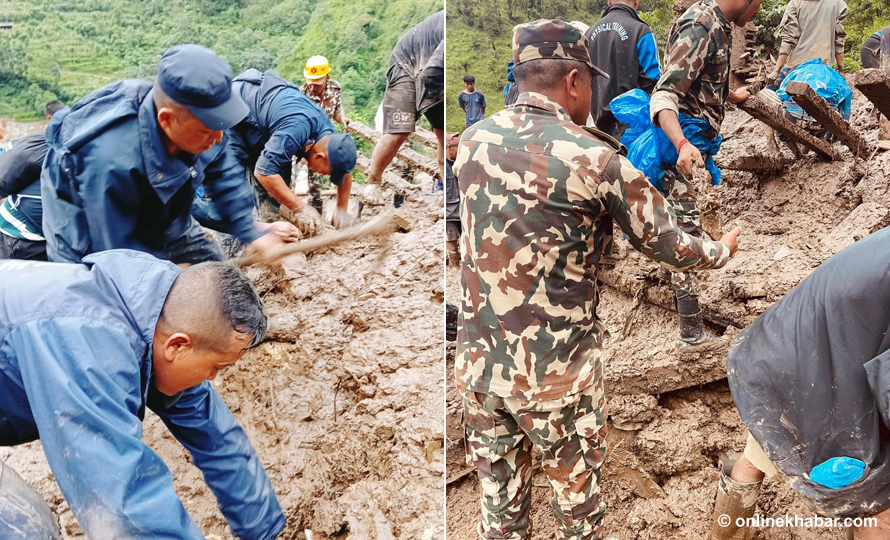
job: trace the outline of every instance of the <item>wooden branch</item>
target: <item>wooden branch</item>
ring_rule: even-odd
[[[857,89],[871,101],[884,116],[890,118],[890,77],[881,69],[867,69],[855,73],[854,84]]]
[[[762,100],[755,95],[738,104],[738,108],[783,134],[787,138],[812,150],[824,158],[832,160],[836,159],[836,154],[829,143],[812,135],[782,116]]]
[[[868,142],[854,129],[848,124],[838,112],[833,109],[829,103],[815,92],[807,83],[800,81],[793,81],[786,84],[786,91],[794,100],[805,111],[848,147],[853,153],[866,160],[874,152],[874,146]]]

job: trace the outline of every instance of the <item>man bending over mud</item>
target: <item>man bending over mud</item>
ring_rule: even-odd
[[[513,34],[514,76],[522,92],[514,106],[477,123],[464,131],[454,166],[463,200],[460,204],[463,301],[458,317],[458,341],[455,359],[457,386],[463,393],[467,459],[477,467],[482,491],[482,520],[477,531],[483,539],[528,539],[533,445],[543,450],[543,466],[552,487],[561,540],[591,540],[597,537],[606,505],[600,499],[599,477],[605,454],[605,399],[603,381],[603,342],[608,332],[597,314],[598,296],[596,274],[600,257],[611,249],[613,220],[634,248],[672,270],[722,267],[736,249],[737,228],[716,242],[693,237],[681,231],[663,196],[608,141],[602,132],[583,128],[590,112],[592,79],[602,73],[590,62],[586,38],[574,27],[560,20],[541,20],[515,27]]]
[[[199,540],[205,538],[173,491],[171,473],[159,456],[141,440],[145,408],[156,413],[200,468],[235,536],[247,540],[274,540],[286,522],[265,471],[243,430],[210,382],[222,369],[233,365],[265,335],[267,322],[260,300],[248,278],[226,263],[210,262],[184,269],[136,251],[112,250],[87,256],[79,265],[4,260],[0,265],[0,443],[9,447],[39,439],[63,495],[88,537],[94,540],[154,538]],[[0,538],[59,539],[58,528],[49,505],[10,468],[0,461]]]
[[[754,531],[736,525],[737,519],[753,516],[763,476],[781,476],[809,501],[818,515],[846,518],[875,517],[878,525],[848,531],[848,539],[873,540],[890,538],[890,380],[890,228],[885,228],[845,249],[827,261],[745,329],[734,339],[727,360],[728,381],[740,416],[750,433],[743,456],[737,461],[723,464],[714,516],[728,515],[729,527],[714,523],[714,539],[750,538]],[[847,458],[840,463],[857,464],[861,471],[846,478],[820,477],[818,466],[833,458]]]

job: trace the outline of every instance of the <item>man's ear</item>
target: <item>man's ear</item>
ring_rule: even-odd
[[[164,129],[168,128],[173,118],[173,111],[166,107],[163,107],[158,110],[157,117],[158,124]]]
[[[191,337],[184,333],[179,332],[171,335],[167,338],[164,344],[164,359],[168,362],[179,360],[187,356],[194,349],[194,343]]]
[[[567,84],[567,89],[569,93],[573,96],[577,95],[578,89],[578,85],[582,84],[580,76],[580,72],[578,69],[574,69],[566,76]]]
[[[317,147],[313,147],[312,152],[319,158],[327,161],[328,159],[328,155],[326,149],[322,149]]]

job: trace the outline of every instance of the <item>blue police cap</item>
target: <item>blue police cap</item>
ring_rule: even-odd
[[[229,64],[212,50],[193,44],[172,46],[162,57],[158,65],[157,82],[163,92],[174,101],[187,107],[207,128],[215,130],[226,130],[237,124],[247,116],[248,108],[239,95],[232,91],[233,72]]]
[[[331,169],[330,179],[333,184],[338,186],[342,184],[346,174],[351,173],[355,166],[357,159],[357,149],[356,144],[352,137],[347,134],[335,133],[330,136],[328,143],[328,158],[330,163]]]

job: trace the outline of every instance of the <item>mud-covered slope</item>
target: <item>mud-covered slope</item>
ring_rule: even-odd
[[[388,241],[358,240],[306,256],[294,255],[272,270],[250,270],[275,325],[267,340],[232,367],[221,372],[214,384],[246,430],[268,472],[289,523],[279,539],[303,539],[308,528],[314,539],[429,540],[444,538],[442,477],[444,466],[442,410],[443,260],[443,214],[441,194],[430,194],[428,182],[397,211],[410,223],[390,236]],[[228,540],[233,538],[198,468],[157,418],[149,414],[142,439],[159,453],[173,472],[174,486],[184,505],[206,535]],[[0,458],[16,469],[37,488],[60,517],[65,540],[85,538],[60,493],[38,443],[0,450]],[[373,217],[374,209],[367,208],[363,220]]]

